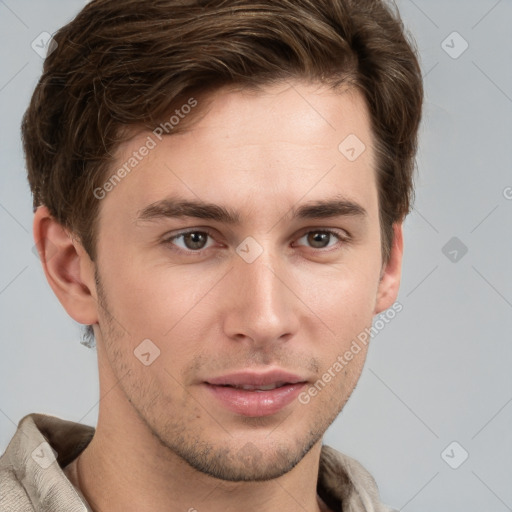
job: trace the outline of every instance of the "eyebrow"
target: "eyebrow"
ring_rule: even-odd
[[[188,200],[176,198],[167,198],[156,202],[140,210],[137,217],[137,221],[150,221],[168,218],[176,218],[189,217],[214,221],[230,225],[238,225],[242,222],[240,214],[236,211],[224,206],[199,200]],[[325,219],[346,216],[359,217],[363,218],[367,216],[367,211],[359,204],[342,196],[336,196],[332,199],[311,201],[291,209],[291,219]]]

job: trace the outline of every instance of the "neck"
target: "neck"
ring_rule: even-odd
[[[170,458],[165,472],[160,464],[153,464],[149,456],[137,456],[138,450],[132,450],[130,446],[114,448],[111,437],[105,449],[104,439],[96,436],[75,462],[75,467],[67,472],[68,476],[80,490],[94,512],[116,512],[134,509],[143,512],[157,510],[199,512],[206,510],[213,512],[239,511],[242,502],[246,511],[271,512],[296,512],[297,508],[309,512],[328,512],[328,508],[316,494],[316,485],[318,469],[319,447],[315,446],[293,470],[279,478],[262,482],[226,482],[198,472],[182,461]]]

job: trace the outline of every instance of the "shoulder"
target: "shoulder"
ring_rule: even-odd
[[[342,510],[358,512],[393,512],[393,509],[381,503],[377,485],[372,475],[359,461],[328,446],[323,445],[321,454],[319,472],[319,484],[330,494],[343,503]]]
[[[0,511],[4,512],[30,512],[34,510],[30,499],[18,474],[20,455],[22,449],[20,435],[20,425],[22,421],[30,415],[27,415],[19,422],[17,431],[9,443],[5,451],[0,457]]]
[[[39,509],[71,512],[87,510],[61,469],[76,456],[90,441],[95,431],[93,427],[46,414],[32,413],[25,416],[19,421],[17,429],[0,460],[0,512],[27,512]]]

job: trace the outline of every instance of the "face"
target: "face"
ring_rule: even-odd
[[[206,112],[187,132],[160,138],[150,131],[139,134],[118,148],[115,170],[119,168],[152,139],[155,144],[128,174],[101,199],[97,244],[98,318],[95,333],[106,359],[104,366],[120,384],[130,404],[158,440],[198,470],[226,480],[259,480],[277,477],[292,469],[320,439],[349,397],[361,373],[366,353],[366,345],[342,368],[334,365],[383,307],[378,300],[382,266],[377,191],[370,120],[363,98],[355,91],[335,92],[322,86],[296,82],[267,88],[259,92],[218,91]],[[342,143],[350,134],[355,153]],[[354,160],[363,142],[366,149]],[[316,393],[307,393],[320,380]]]

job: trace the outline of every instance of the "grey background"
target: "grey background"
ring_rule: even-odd
[[[400,300],[404,310],[373,339],[364,373],[347,406],[325,436],[325,442],[361,461],[377,479],[383,501],[403,511],[430,512],[444,510],[454,512],[512,510],[512,314],[512,199],[512,111],[512,2],[491,0],[402,0],[397,3],[405,23],[419,45],[425,78],[426,100],[418,164],[416,208],[405,223],[405,255]],[[0,0],[0,155],[2,166],[0,177],[0,303],[1,327],[0,386],[0,453],[4,450],[22,416],[31,412],[44,412],[95,426],[97,420],[99,393],[95,351],[80,344],[80,328],[65,313],[47,284],[33,249],[31,196],[26,180],[18,126],[41,71],[42,60],[30,45],[42,31],[52,33],[75,15],[86,2],[77,0]],[[452,32],[456,31],[470,46],[459,56],[465,42]],[[466,450],[468,459],[454,470],[462,460]]]

